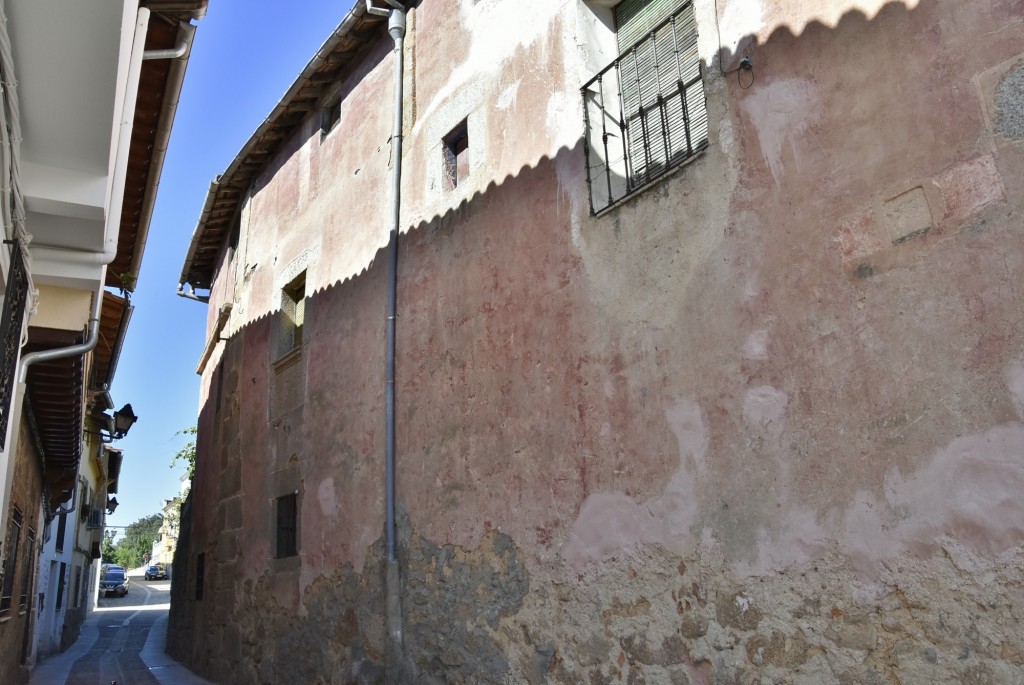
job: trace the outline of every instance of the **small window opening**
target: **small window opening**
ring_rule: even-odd
[[[57,594],[55,606],[55,613],[59,613],[62,609],[63,605],[65,586],[65,580],[67,573],[67,563],[60,563],[57,588]]]
[[[59,515],[57,533],[55,543],[55,547],[56,551],[61,552],[64,550],[67,524],[67,513],[63,510]]]
[[[293,493],[276,498],[276,543],[275,558],[283,558],[296,556],[298,552],[297,525],[297,494]]]
[[[469,162],[469,148],[467,120],[464,120],[443,138],[444,171],[449,189],[453,189],[465,181],[469,174],[470,169]]]
[[[321,139],[326,136],[336,127],[340,120],[341,102],[339,98],[323,108],[321,112]]]
[[[236,216],[233,221],[231,230],[229,234],[229,240],[228,245],[230,250],[234,251],[238,248],[240,237],[240,220],[238,216]]]
[[[286,340],[286,352],[301,347],[303,340],[303,332],[305,309],[306,272],[304,271],[283,288],[282,307],[288,334],[290,340]]]

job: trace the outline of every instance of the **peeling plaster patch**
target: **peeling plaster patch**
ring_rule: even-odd
[[[1016,66],[1003,77],[995,93],[995,107],[997,112],[994,123],[997,132],[1005,138],[1019,141],[1024,140],[1024,61]]]
[[[1017,550],[1024,532],[1024,458],[1024,423],[1012,422],[954,440],[925,459],[920,467],[906,474],[893,469],[885,477],[881,492],[858,491],[850,502],[823,513],[788,503],[780,528],[759,530],[755,560],[731,562],[732,571],[741,577],[760,576],[826,557],[830,550],[840,550],[860,579],[874,582],[884,571],[883,562],[904,557],[927,558],[940,550],[957,555],[959,567],[975,566]],[[666,409],[666,418],[679,443],[680,465],[660,495],[639,504],[622,492],[595,493],[584,502],[562,554],[564,562],[575,571],[635,553],[638,545],[654,543],[678,553],[694,543],[690,531],[699,518],[702,505],[699,484],[708,474],[709,437],[703,412],[695,400],[683,399]],[[785,393],[767,385],[748,390],[744,404],[744,419],[754,427],[780,436],[789,399]],[[1006,369],[1007,383],[1020,412],[1024,415],[1024,360],[1017,360]],[[787,503],[789,483],[784,456],[779,456],[779,502]],[[701,546],[714,545],[713,532],[705,529]]]
[[[497,99],[495,105],[496,108],[504,111],[515,107],[519,89],[522,80],[519,79],[504,89]]]
[[[781,435],[784,425],[785,410],[789,399],[787,394],[770,386],[766,385],[748,390],[745,398],[743,412],[744,420],[752,427],[769,431],[773,436]]]
[[[538,0],[515,2],[487,3],[486,7],[464,2],[460,8],[460,21],[471,42],[466,59],[454,68],[446,83],[424,107],[414,130],[418,130],[421,122],[429,121],[436,110],[446,105],[449,99],[463,99],[462,92],[473,82],[477,96],[471,99],[474,107],[484,92],[483,86],[499,73],[518,47],[526,47],[535,42],[545,40],[550,29],[548,24],[556,19],[561,9],[561,4]]]
[[[695,479],[706,469],[704,462],[708,446],[707,431],[702,411],[696,401],[683,398],[666,410],[666,418],[679,443],[680,466],[666,485],[664,493],[639,504],[623,492],[603,492],[591,494],[583,503],[561,555],[564,562],[575,571],[581,571],[589,566],[631,553],[639,545],[645,543],[659,543],[671,549],[680,549],[690,542],[690,529],[699,514],[699,500]]]
[[[549,136],[561,140],[568,139],[577,128],[576,122],[578,118],[575,106],[577,97],[570,100],[565,92],[555,92],[548,101],[546,116],[546,126]]]
[[[1015,408],[1019,418],[1024,422],[1024,360],[1016,360],[1007,367],[1006,376],[1008,388],[1013,398]]]
[[[759,274],[755,273],[751,274],[744,285],[743,296],[744,299],[749,301],[755,299],[759,294],[759,282],[758,278]]]
[[[719,128],[718,141],[721,148],[731,158],[735,144],[735,137],[731,119],[727,118],[723,118],[719,124]]]
[[[848,537],[844,546],[855,566],[864,569],[874,568],[877,562],[902,550],[923,556],[936,551],[943,536],[957,541],[966,551],[983,556],[993,556],[1015,548],[1024,536],[1024,498],[1019,497],[1024,488],[1024,425],[1011,422],[978,434],[958,438],[936,453],[925,466],[905,476],[893,471],[886,476],[882,503],[866,495],[853,505],[844,518]]]
[[[584,502],[562,554],[564,560],[571,566],[577,569],[604,560],[614,558],[620,554],[629,551],[638,544],[656,540],[659,524],[650,511],[621,492],[602,492],[590,495]]]
[[[967,216],[988,203],[1005,199],[1003,184],[993,157],[986,155],[958,165],[935,178],[936,183],[941,189],[946,208],[944,219],[961,218]]]
[[[758,330],[749,335],[740,352],[744,358],[754,360],[764,360],[768,359],[768,352],[767,350],[770,337],[767,330]]]
[[[876,232],[874,219],[871,211],[866,211],[846,220],[839,228],[839,238],[841,257],[843,263],[875,253],[882,249],[885,245]]]
[[[568,198],[571,228],[571,238],[573,246],[577,251],[582,252],[586,246],[582,231],[582,214],[584,210],[586,189],[583,181],[584,177],[583,165],[579,164],[571,155],[560,155],[555,158],[555,169],[561,197]]]
[[[680,454],[680,464],[701,473],[705,470],[704,460],[708,447],[708,436],[703,414],[699,404],[694,400],[682,398],[664,411],[670,428],[677,438]]]
[[[862,581],[875,581],[884,571],[886,561],[905,557],[926,558],[942,550],[961,568],[976,568],[1017,550],[1024,535],[1024,502],[1019,493],[1024,491],[1024,425],[1014,422],[974,435],[958,438],[936,452],[924,466],[905,475],[893,470],[886,475],[882,493],[859,491],[849,505],[818,515],[799,506],[789,511],[782,529],[759,531],[756,561],[735,563],[732,570],[740,577],[763,576],[826,557],[835,544]]]
[[[333,477],[329,477],[321,481],[317,489],[317,500],[324,516],[333,517],[336,513],[338,506],[337,497]]]
[[[785,170],[783,160],[784,148],[788,145],[795,162],[799,163],[797,151],[794,141],[799,140],[819,116],[818,96],[814,83],[801,79],[785,79],[772,82],[741,101],[748,118],[756,130],[761,151],[777,186]]]
[[[790,506],[781,530],[771,533],[763,528],[758,532],[757,549],[757,558],[753,562],[743,561],[737,562],[733,569],[739,578],[762,576],[782,572],[791,567],[804,565],[816,559],[826,558],[832,544],[829,532],[829,522],[821,523],[815,512],[807,508]],[[785,491],[782,500],[787,499]]]

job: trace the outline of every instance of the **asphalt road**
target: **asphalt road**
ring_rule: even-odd
[[[141,577],[129,576],[130,581],[128,593],[125,597],[106,596],[101,592],[98,597],[98,609],[124,609],[163,604],[169,604],[170,594],[170,581],[146,581]]]
[[[106,597],[101,594],[98,599],[98,606],[83,626],[81,637],[66,652],[43,661],[33,672],[29,685],[165,685],[206,684],[203,680],[169,658],[163,651],[165,641],[170,592],[170,581],[146,581],[141,577],[132,576],[126,597]]]

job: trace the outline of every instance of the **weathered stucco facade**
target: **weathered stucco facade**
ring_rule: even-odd
[[[1019,292],[1024,256],[1024,5],[1018,0],[890,2],[723,2],[694,5],[710,125],[706,152],[621,205],[592,217],[585,170],[582,84],[616,55],[604,5],[574,0],[425,0],[410,12],[406,50],[403,226],[398,277],[397,448],[403,676],[415,683],[1024,683],[1024,300]],[[323,94],[321,106],[340,96],[339,125],[322,135],[319,108],[302,121],[240,198],[237,236],[224,242],[210,288],[210,357],[204,368],[197,471],[176,560],[173,652],[223,683],[373,683],[385,674],[384,523],[384,347],[392,58],[383,25],[346,77]],[[466,120],[469,174],[449,189],[443,162],[444,137]],[[281,348],[283,294],[298,278],[304,282],[301,345]],[[275,501],[297,495],[297,555],[275,553]],[[754,70],[731,72],[749,54]]]
[[[10,541],[7,552],[14,555],[6,567],[0,600],[0,644],[4,647],[0,652],[0,681],[13,685],[28,682],[28,668],[32,652],[32,635],[37,616],[34,604],[39,542],[42,517],[39,494],[43,487],[43,479],[38,456],[28,436],[28,426],[23,423],[19,427],[23,434],[18,444],[11,494],[12,512],[9,530],[6,539]]]

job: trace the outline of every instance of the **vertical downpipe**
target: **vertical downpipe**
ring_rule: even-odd
[[[396,552],[395,477],[395,368],[398,246],[400,227],[403,115],[404,41],[406,26],[406,14],[403,9],[393,8],[389,14],[389,33],[394,40],[395,74],[394,125],[391,139],[393,159],[391,221],[388,254],[387,346],[386,353],[386,603],[389,652],[386,665],[388,683],[403,683],[402,652],[402,631],[399,569]]]

